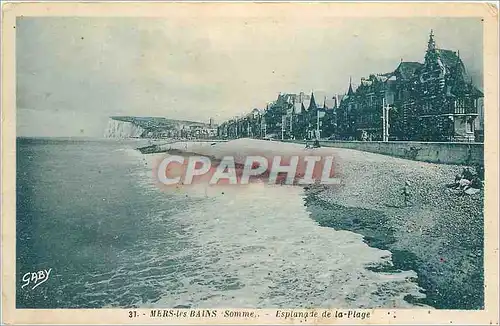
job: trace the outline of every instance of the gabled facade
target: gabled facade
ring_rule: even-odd
[[[474,135],[478,111],[481,107],[481,99],[483,95],[472,83],[471,79],[467,75],[465,67],[458,52],[437,48],[431,30],[424,63],[412,62],[401,62],[393,72],[379,75],[371,75],[367,78],[362,78],[359,87],[354,91],[351,81],[347,92],[340,104],[337,116],[339,136],[343,139],[374,140],[382,140],[382,109],[384,105],[389,105],[389,139],[396,140],[440,141],[474,141]]]
[[[415,107],[411,114],[415,122],[413,126],[416,136],[422,140],[437,141],[474,141],[475,121],[478,115],[478,100],[484,96],[472,83],[466,72],[465,67],[457,52],[436,48],[434,36],[431,32],[423,66],[416,77],[416,92]]]
[[[244,117],[231,120],[219,126],[219,136],[232,138],[247,137],[261,138],[271,134],[287,139],[292,138],[297,139],[314,138],[319,129],[321,138],[374,141],[381,140],[448,141],[474,141],[476,128],[483,128],[483,94],[473,84],[468,75],[458,52],[438,48],[431,30],[423,63],[415,62],[401,61],[394,71],[382,74],[372,74],[362,79],[356,88],[350,79],[346,94],[337,96],[321,96],[317,93],[305,94],[282,93],[262,111],[256,110]]]
[[[339,139],[350,140],[354,140],[356,137],[356,123],[357,115],[358,97],[355,93],[352,84],[352,80],[350,79],[347,93],[343,96],[337,111],[337,133]]]

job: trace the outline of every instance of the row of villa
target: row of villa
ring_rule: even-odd
[[[459,52],[437,48],[432,31],[431,31],[423,63],[401,61],[395,70],[389,73],[373,74],[363,79],[355,90],[350,80],[347,92],[342,95],[331,95],[318,99],[313,92],[309,95],[302,92],[298,94],[280,93],[275,101],[269,103],[264,110],[255,109],[245,116],[226,121],[219,125],[217,132],[218,137],[228,139],[244,137],[261,138],[272,137],[280,139],[310,139],[314,138],[348,140],[366,140],[371,141],[386,140],[441,141],[482,141],[484,116],[483,103],[483,94],[472,82],[460,57]]]

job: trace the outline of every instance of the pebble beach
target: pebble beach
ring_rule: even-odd
[[[330,148],[304,149],[303,145],[278,142],[240,139],[223,143],[214,144],[204,143],[180,143],[167,145],[167,150],[177,149],[215,157],[232,154],[239,158],[248,155],[285,155],[291,153],[301,155],[333,155],[335,159],[335,175],[342,180],[341,185],[305,185],[305,205],[312,219],[322,226],[361,234],[365,242],[371,247],[391,251],[393,265],[367,266],[368,269],[384,273],[412,270],[417,273],[419,284],[426,298],[407,296],[406,301],[442,309],[484,309],[484,275],[483,260],[484,220],[484,190],[468,195],[447,187],[465,166],[427,163],[402,159],[384,155],[340,148]],[[403,190],[408,181],[410,192],[409,205],[405,205]]]
[[[483,275],[484,195],[483,190],[473,195],[462,194],[446,187],[463,168],[463,166],[443,165],[412,161],[376,154],[346,149],[331,149],[335,154],[343,184],[338,187],[318,186],[309,188],[306,204],[311,212],[311,216],[324,226],[348,230],[363,235],[370,246],[390,250],[393,254],[394,266],[380,269],[412,269],[417,272],[420,286],[425,289],[426,298],[419,301],[437,308],[448,309],[480,309],[484,307]],[[409,206],[405,206],[402,192],[406,180],[410,183],[411,198]]]

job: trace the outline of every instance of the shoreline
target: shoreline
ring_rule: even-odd
[[[438,309],[484,309],[484,195],[483,191],[473,195],[460,195],[446,188],[446,184],[452,181],[455,174],[460,172],[463,166],[426,163],[386,157],[378,154],[342,150],[337,152],[341,159],[339,163],[342,171],[344,183],[341,187],[335,187],[320,185],[309,187],[306,191],[305,203],[313,218],[319,225],[361,234],[368,246],[391,251],[393,266],[367,266],[375,271],[386,272],[401,270],[413,270],[418,274],[417,282],[424,290],[425,298],[405,298],[411,303],[428,305]],[[410,207],[404,207],[401,191],[406,180],[411,180],[413,196]]]
[[[343,182],[342,186],[305,185],[305,205],[311,216],[320,226],[349,231],[362,235],[365,243],[371,247],[391,251],[393,265],[375,266],[366,266],[370,271],[388,273],[404,270],[414,270],[417,274],[417,283],[424,290],[425,298],[405,297],[406,302],[418,305],[427,305],[439,309],[484,309],[484,270],[483,266],[484,220],[484,192],[460,196],[445,187],[464,166],[436,164],[413,161],[347,149],[328,148],[335,153]],[[400,191],[404,181],[411,179],[413,193],[411,206],[403,208]],[[169,148],[166,152],[206,155],[218,160],[212,149]]]
[[[366,268],[375,272],[391,273],[392,272],[412,270],[416,272],[418,285],[424,289],[425,298],[404,297],[406,301],[413,304],[422,304],[431,306],[438,309],[484,309],[483,274],[481,270],[476,273],[472,270],[468,272],[467,282],[451,277],[450,272],[458,272],[459,263],[455,257],[450,259],[451,254],[460,255],[460,250],[446,253],[447,258],[437,259],[433,261],[420,257],[416,253],[415,246],[426,246],[426,243],[420,243],[416,242],[411,246],[402,245],[395,229],[392,224],[394,221],[389,214],[379,210],[343,206],[318,198],[318,194],[306,188],[306,205],[311,214],[311,218],[316,221],[320,226],[349,231],[362,235],[365,243],[371,247],[391,251],[393,265],[367,266]],[[476,250],[481,252],[473,257],[467,256],[463,262],[472,263],[476,260],[477,265],[482,265],[482,249],[477,246]]]

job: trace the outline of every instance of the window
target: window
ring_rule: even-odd
[[[423,107],[423,112],[426,114],[430,113],[431,109],[431,105],[430,102],[424,102]]]
[[[468,121],[467,119],[466,128],[466,132],[471,133],[475,132],[474,131],[474,121],[473,119],[469,119]]]
[[[465,113],[465,105],[466,103],[464,99],[459,99],[458,102],[458,112],[456,113]]]
[[[392,93],[388,93],[386,99],[386,103],[390,105],[393,105],[394,103],[394,93],[390,92]]]

